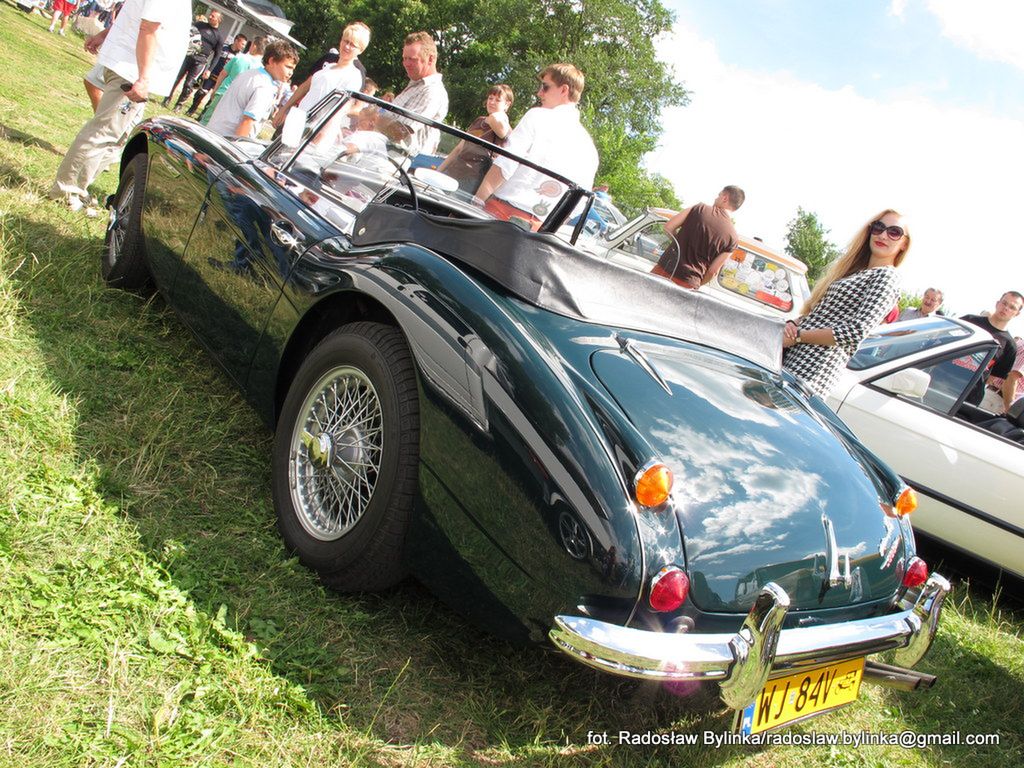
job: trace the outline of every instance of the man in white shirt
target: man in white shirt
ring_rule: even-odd
[[[243,72],[231,84],[217,104],[207,126],[212,131],[224,136],[255,138],[261,125],[270,115],[276,104],[279,84],[289,82],[298,61],[298,54],[290,44],[280,39],[268,44],[264,52],[261,67]]]
[[[936,288],[928,287],[923,295],[920,308],[908,307],[900,312],[896,320],[900,321],[922,318],[929,316],[941,307],[943,300],[943,292]]]
[[[406,88],[393,100],[395,105],[437,122],[443,122],[448,113],[449,99],[441,74],[437,70],[437,46],[428,32],[416,32],[408,35],[404,42],[402,62],[410,81]],[[435,153],[440,139],[439,130],[418,122],[395,118],[390,130],[386,127],[382,128],[392,139],[402,142],[411,157],[421,153],[431,155]]]
[[[590,135],[580,122],[578,104],[584,85],[584,76],[574,65],[562,63],[549,66],[540,73],[540,84],[537,94],[540,105],[529,110],[509,136],[507,150],[563,176],[587,190],[592,188],[599,162],[598,154]],[[522,219],[535,231],[566,190],[565,186],[548,176],[505,157],[496,157],[475,195],[484,203],[484,209],[500,220]]]
[[[102,93],[93,118],[82,127],[61,163],[49,194],[52,199],[65,199],[75,211],[90,203],[87,188],[116,158],[130,131],[141,119],[148,96],[169,94],[176,73],[185,55],[191,23],[191,0],[127,0],[111,27],[85,40],[85,51],[98,55],[98,64],[104,68]]]

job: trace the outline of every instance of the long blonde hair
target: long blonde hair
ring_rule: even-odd
[[[805,315],[811,312],[817,305],[833,282],[847,277],[868,267],[871,255],[870,244],[870,226],[887,215],[892,214],[902,217],[900,213],[893,209],[886,209],[870,219],[859,231],[850,242],[844,255],[834,261],[824,276],[817,281],[811,294],[801,311]],[[894,266],[899,267],[906,256],[911,244],[910,232],[901,220],[901,225],[904,230],[906,240],[903,248],[894,258]]]

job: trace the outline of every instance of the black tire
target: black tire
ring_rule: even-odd
[[[110,223],[107,229],[102,257],[101,270],[104,281],[110,286],[145,295],[151,294],[154,289],[151,273],[147,264],[142,226],[142,213],[148,174],[148,155],[141,153],[133,157],[122,173],[112,209]]]
[[[419,437],[419,403],[413,360],[399,329],[370,321],[345,325],[324,338],[304,360],[286,396],[276,431],[273,450],[273,494],[280,532],[286,545],[307,566],[317,571],[327,586],[342,591],[372,591],[390,587],[405,577],[403,550],[417,488]]]

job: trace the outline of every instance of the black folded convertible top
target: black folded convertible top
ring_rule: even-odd
[[[702,292],[682,288],[665,279],[622,266],[588,254],[549,234],[532,233],[506,221],[443,217],[383,204],[370,204],[361,212],[354,225],[353,243],[359,247],[389,243],[415,243],[478,270],[530,304],[566,316],[619,328],[655,333],[721,349],[776,372],[780,370],[783,333],[783,322],[739,309]]]

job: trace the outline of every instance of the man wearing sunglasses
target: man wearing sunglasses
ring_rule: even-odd
[[[578,105],[584,86],[584,74],[571,64],[561,63],[548,66],[541,72],[537,96],[540,106],[529,109],[509,136],[506,149],[571,180],[584,189],[592,189],[599,162],[597,150],[588,132],[581,124]],[[497,157],[477,190],[476,197],[484,203],[484,209],[500,220],[520,220],[535,231],[565,191],[565,186],[545,175],[504,157]]]
[[[982,328],[990,333],[999,345],[999,350],[994,359],[988,379],[984,387],[979,383],[967,398],[968,402],[982,407],[994,413],[1002,413],[1005,409],[1004,397],[1001,391],[1004,381],[1013,368],[1016,356],[1016,347],[1013,337],[1007,330],[1007,325],[1024,309],[1024,295],[1016,291],[1008,291],[1002,295],[995,308],[988,316],[968,314],[959,318]]]

